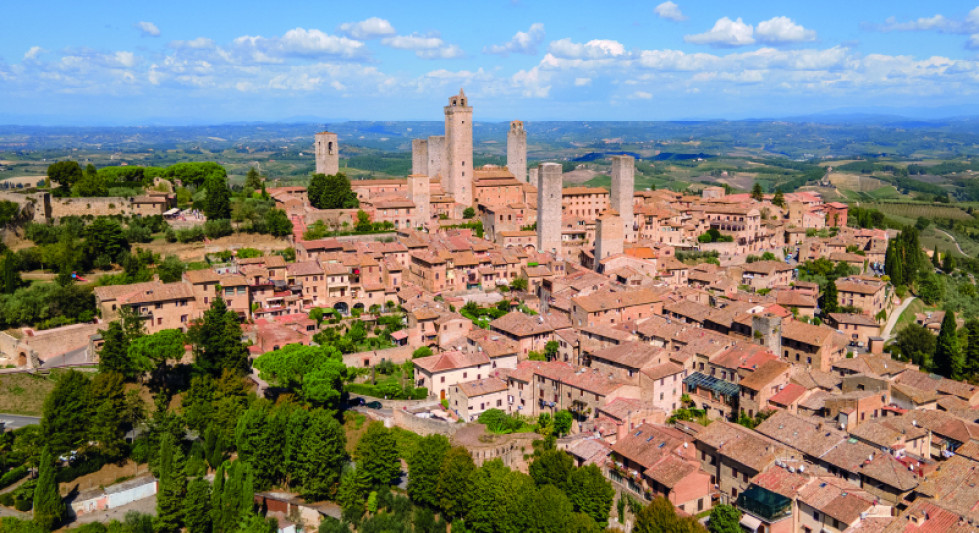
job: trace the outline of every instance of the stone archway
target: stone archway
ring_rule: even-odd
[[[17,361],[16,363],[17,367],[22,368],[27,367],[28,362],[28,358],[26,352],[20,352],[17,357]]]
[[[333,308],[342,315],[346,316],[349,315],[350,310],[349,305],[345,302],[340,301],[334,304]]]

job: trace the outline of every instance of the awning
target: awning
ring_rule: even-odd
[[[172,208],[163,213],[166,216],[172,216],[177,214],[181,211],[180,210],[179,208]]]
[[[762,523],[761,520],[749,514],[745,513],[740,520],[740,524],[749,530],[753,532],[758,530]]]

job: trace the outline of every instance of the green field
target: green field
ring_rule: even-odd
[[[25,373],[0,375],[0,412],[4,413],[34,416],[41,416],[44,400],[48,394],[55,386],[54,380],[48,377],[38,376]]]
[[[899,217],[907,219],[915,220],[919,217],[923,217],[930,220],[934,220],[939,218],[957,220],[968,220],[974,218],[966,212],[956,205],[944,205],[923,203],[901,202],[880,202],[861,206],[876,209],[882,212],[889,217]]]

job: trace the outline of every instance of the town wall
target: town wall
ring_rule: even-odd
[[[56,198],[51,200],[51,208],[50,219],[56,220],[69,216],[84,216],[88,215],[95,216],[129,215],[133,213],[133,205],[130,198],[120,197],[87,197],[85,198]]]
[[[39,223],[45,223],[50,219],[51,203],[50,194],[46,192],[27,194],[21,194],[6,192],[0,192],[0,201],[9,201],[20,205],[22,210],[27,209],[33,221]]]
[[[423,436],[436,434],[443,435],[450,437],[464,426],[461,424],[456,424],[439,420],[422,418],[415,416],[411,413],[403,410],[393,409],[393,420],[395,425]]]

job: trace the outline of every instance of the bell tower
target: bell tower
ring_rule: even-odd
[[[473,200],[473,167],[472,163],[473,149],[472,107],[468,105],[468,101],[464,92],[461,88],[459,94],[450,97],[448,105],[444,107],[445,121],[445,150],[446,156],[442,173],[445,178],[444,184],[446,189],[453,197],[456,203],[471,207]]]

